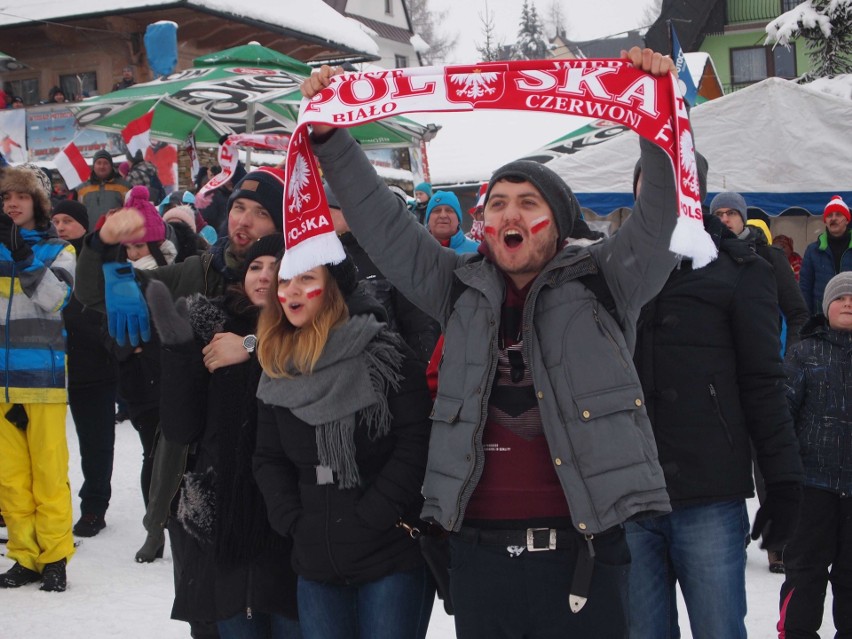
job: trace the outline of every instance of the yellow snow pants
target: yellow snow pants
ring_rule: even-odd
[[[41,572],[46,564],[65,558],[69,559],[74,552],[72,529],[72,504],[68,473],[69,457],[66,438],[66,404],[52,403],[23,404],[30,422],[24,431],[8,421],[5,416],[13,404],[0,403],[0,506],[8,530],[7,556],[30,570]]]

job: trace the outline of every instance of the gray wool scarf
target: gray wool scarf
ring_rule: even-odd
[[[333,330],[312,373],[288,378],[271,378],[264,372],[258,385],[257,397],[267,404],[287,408],[299,419],[316,428],[316,440],[320,464],[331,468],[337,475],[340,489],[351,488],[359,485],[360,477],[355,459],[354,431],[357,425],[364,424],[371,439],[377,439],[388,434],[392,417],[387,404],[388,389],[398,390],[402,376],[400,372],[404,357],[399,337],[372,316],[358,315]]]

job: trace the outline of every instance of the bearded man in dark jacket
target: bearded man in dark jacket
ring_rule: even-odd
[[[763,537],[763,546],[782,547],[795,530],[803,473],[792,421],[784,399],[775,281],[769,264],[726,228],[717,217],[705,216],[705,227],[719,247],[718,259],[700,270],[685,259],[675,268],[659,295],[644,307],[639,320],[635,358],[673,510],[669,515],[625,524],[633,563],[630,575],[630,637],[636,639],[678,635],[675,583],[681,584],[694,637],[746,638],[745,562],[749,523],[744,499],[754,496],[751,469],[752,445],[769,492],[755,519],[751,538]]]

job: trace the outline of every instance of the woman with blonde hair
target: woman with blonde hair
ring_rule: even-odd
[[[349,257],[342,261],[317,257],[312,268],[288,265],[291,235],[276,285],[258,323],[258,358],[264,371],[258,387],[259,409],[254,474],[263,495],[272,527],[280,534],[293,537],[292,565],[298,576],[297,600],[304,639],[389,639],[425,637],[435,591],[418,546],[400,523],[417,521],[428,445],[430,403],[422,365],[398,335],[388,330],[382,305],[358,288],[355,269]]]

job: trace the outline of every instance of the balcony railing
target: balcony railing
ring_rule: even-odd
[[[799,2],[792,0],[726,0],[727,15],[726,23],[730,25],[757,22],[767,23],[780,15],[796,6]]]

